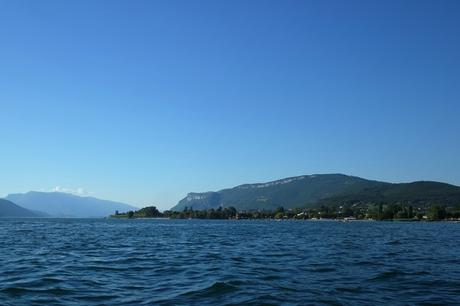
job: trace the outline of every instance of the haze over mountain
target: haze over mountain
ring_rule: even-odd
[[[444,204],[460,204],[460,187],[443,183],[423,181],[408,183],[391,183],[369,180],[358,177],[339,174],[318,174],[293,177],[265,183],[251,184],[246,184],[216,192],[190,193],[175,206],[171,210],[181,211],[186,207],[197,210],[232,206],[240,210],[262,209],[271,210],[282,205],[286,208],[303,207],[312,207],[324,204],[331,205],[339,205],[343,203],[366,202],[407,202],[417,205],[425,205],[437,202]]]
[[[83,218],[88,217],[104,217],[114,213],[117,210],[122,211],[137,210],[138,208],[128,204],[106,200],[103,200],[92,197],[87,197],[79,196],[67,193],[55,192],[39,192],[31,191],[31,192],[19,194],[11,194],[6,197],[7,200],[11,201],[24,208],[43,212],[52,217],[79,217]]]
[[[17,205],[10,201],[4,199],[0,199],[0,218],[6,218],[4,217],[11,218],[9,217],[19,218],[40,217],[40,213],[33,212]]]

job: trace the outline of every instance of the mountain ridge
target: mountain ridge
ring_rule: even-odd
[[[113,214],[116,210],[125,211],[137,209],[137,207],[124,203],[100,199],[89,196],[80,196],[68,193],[56,192],[48,192],[30,191],[26,193],[9,194],[5,199],[10,201],[26,209],[39,211],[47,214],[52,217],[79,217],[83,218],[92,217],[104,217],[108,215]]]
[[[5,199],[0,199],[0,218],[26,218],[41,217],[40,213],[28,210],[12,202]]]
[[[306,207],[312,207],[323,204],[334,205],[342,201],[355,202],[376,202],[403,201],[420,204],[437,201],[443,201],[449,204],[456,202],[460,203],[460,187],[445,183],[433,181],[420,181],[405,183],[390,183],[337,173],[332,174],[318,174],[295,176],[262,183],[242,184],[235,187],[201,193],[194,192],[188,193],[186,197],[178,202],[171,210],[180,211],[186,207],[196,209],[207,209],[232,206],[241,210],[249,210],[258,209],[272,210],[279,206],[283,206],[287,208]]]

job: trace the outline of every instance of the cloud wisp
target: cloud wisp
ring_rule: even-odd
[[[52,192],[56,192],[67,193],[82,196],[89,196],[93,193],[81,187],[75,188],[77,189],[71,188],[70,188],[59,186],[57,186],[51,189]]]

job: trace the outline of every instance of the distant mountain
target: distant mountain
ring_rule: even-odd
[[[0,218],[12,218],[10,217],[19,218],[41,217],[40,216],[40,214],[31,211],[19,206],[15,204],[10,201],[4,199],[0,199]]]
[[[98,199],[93,197],[83,197],[66,193],[54,192],[30,192],[22,194],[10,194],[5,198],[27,209],[40,211],[45,213],[52,217],[79,217],[83,218],[88,217],[104,217],[112,214],[117,210],[122,211],[137,210],[138,208],[127,204],[105,200]]]
[[[406,202],[418,205],[423,205],[431,203],[454,204],[460,203],[460,187],[438,182],[420,182],[395,184],[370,180],[341,174],[318,174],[293,177],[265,183],[247,184],[215,192],[195,193],[190,193],[175,206],[171,210],[181,211],[186,207],[198,210],[232,206],[240,210],[248,210],[259,209],[272,210],[280,206],[287,208],[302,207],[313,207],[321,205],[338,205],[342,203],[367,202]]]

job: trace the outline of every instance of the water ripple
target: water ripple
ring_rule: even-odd
[[[404,305],[415,304],[435,305],[460,304],[460,225],[454,223],[298,222],[166,220],[34,219],[28,220],[0,219],[0,305],[6,305],[277,305],[358,305],[381,304]]]

